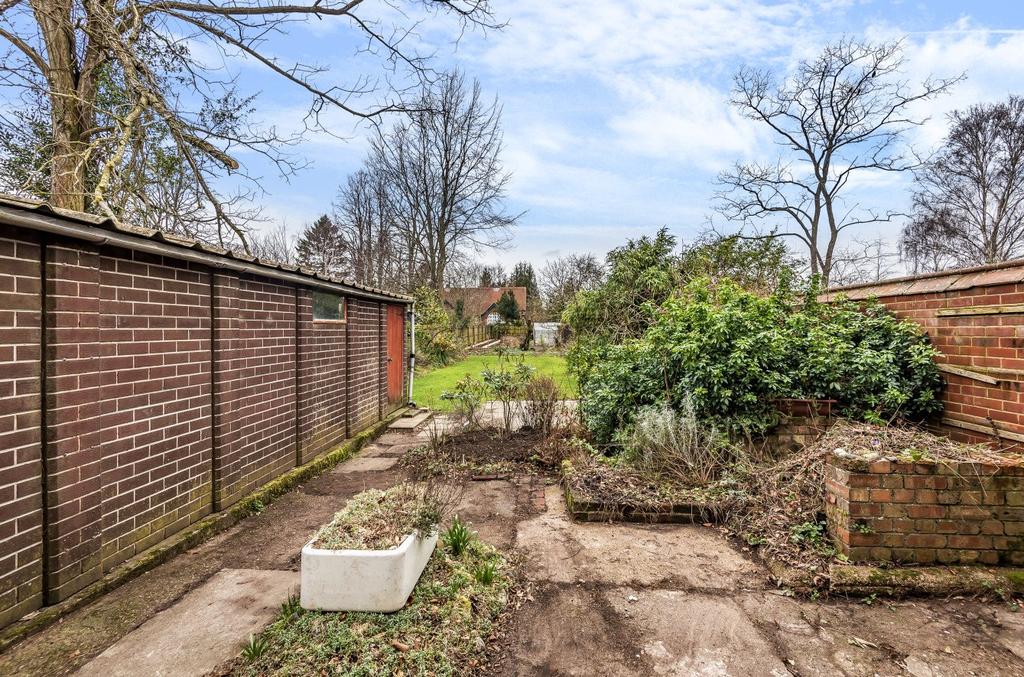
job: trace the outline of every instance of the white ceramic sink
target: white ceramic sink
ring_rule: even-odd
[[[431,536],[423,537],[415,533],[408,535],[397,548],[386,550],[331,550],[315,548],[312,540],[303,547],[301,554],[301,582],[300,603],[304,609],[334,611],[363,611],[392,612],[402,608],[416,584],[436,545],[438,536],[436,532]]]

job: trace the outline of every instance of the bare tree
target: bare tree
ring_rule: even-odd
[[[578,292],[593,289],[600,285],[604,276],[604,268],[593,254],[570,254],[547,261],[540,273],[540,284],[545,303],[545,310],[550,317],[559,317]]]
[[[296,246],[296,257],[299,265],[309,268],[321,275],[341,277],[344,275],[345,244],[339,226],[326,215],[322,215],[312,224],[306,227],[298,239]]]
[[[894,275],[898,271],[899,253],[884,238],[864,239],[855,238],[851,243],[839,247],[834,257],[830,283],[835,286],[878,281]]]
[[[509,284],[508,275],[504,268],[501,264],[494,264],[482,266],[479,279],[476,284],[481,287],[501,287]]]
[[[739,164],[720,175],[716,210],[726,218],[754,228],[754,237],[781,236],[796,238],[807,247],[811,274],[820,274],[828,284],[841,234],[850,228],[892,220],[898,212],[869,209],[846,199],[852,180],[873,172],[893,173],[911,170],[918,164],[905,149],[901,139],[906,130],[925,121],[910,114],[914,104],[946,92],[958,79],[928,79],[916,88],[898,78],[903,62],[900,42],[876,44],[845,39],[827,46],[818,58],[799,63],[793,75],[780,82],[769,71],[745,68],[735,76],[732,102],[745,116],[767,126],[784,152],[776,162]]]
[[[951,130],[942,148],[917,174],[917,187],[913,199],[915,215],[902,232],[901,251],[915,271],[940,270],[947,267],[994,263],[1024,256],[1024,98],[1011,96],[1007,101],[988,105],[979,105],[951,114]]]
[[[464,250],[495,246],[503,242],[518,217],[505,211],[504,198],[510,175],[503,170],[500,159],[502,145],[501,110],[496,99],[485,103],[478,81],[468,86],[462,73],[454,72],[442,75],[436,84],[424,90],[419,111],[373,144],[373,166],[384,176],[390,187],[395,222],[426,272],[428,282],[434,289],[442,290],[448,265]]]
[[[480,281],[486,266],[479,261],[471,257],[469,252],[458,254],[447,266],[445,274],[445,284],[447,288],[467,288],[479,286]]]
[[[302,167],[280,149],[296,139],[249,123],[253,97],[239,93],[221,65],[205,63],[192,53],[196,42],[218,50],[226,62],[241,56],[293,85],[311,100],[305,126],[320,128],[320,112],[332,106],[359,118],[375,119],[386,112],[405,109],[404,96],[432,78],[427,59],[408,46],[415,24],[406,9],[453,14],[462,25],[494,26],[487,0],[384,0],[394,11],[378,12],[395,20],[375,18],[365,0],[241,0],[219,3],[202,0],[3,0],[0,4],[0,42],[8,46],[0,67],[0,86],[41,102],[49,121],[39,150],[45,160],[37,170],[47,176],[46,196],[55,206],[122,217],[125,194],[149,211],[175,209],[149,195],[158,174],[150,163],[156,147],[172,155],[190,190],[184,215],[170,213],[170,221],[201,219],[215,229],[220,239],[235,238],[246,246],[245,223],[256,215],[244,207],[259,188],[258,178],[248,176],[236,156],[243,149],[264,155],[285,175]],[[371,60],[348,63],[349,83],[330,82],[326,68],[291,59],[268,46],[268,38],[297,23],[314,20],[337,19],[361,37],[357,56]],[[217,178],[229,173],[249,178],[251,189],[226,194],[217,187]]]
[[[261,230],[252,232],[250,236],[250,250],[253,255],[261,259],[292,265],[298,261],[296,252],[297,240],[294,236],[290,236],[284,224],[279,224],[270,230]]]
[[[349,177],[340,191],[335,208],[335,221],[338,225],[343,243],[346,275],[360,283],[378,287],[411,290],[415,285],[415,281],[408,278],[409,267],[404,259],[405,248],[394,223],[388,189],[380,173],[369,169],[361,169]]]

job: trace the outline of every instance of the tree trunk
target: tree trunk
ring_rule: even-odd
[[[80,70],[72,18],[72,6],[69,0],[35,0],[31,3],[46,49],[47,69],[45,74],[50,91],[53,143],[53,163],[51,169],[50,201],[53,206],[85,212],[87,187],[86,168],[88,157],[88,140],[84,137],[92,128],[93,112],[93,80],[90,66],[84,73]],[[91,65],[95,55],[90,44],[85,58]]]
[[[86,157],[88,145],[81,137],[84,131],[79,106],[67,105],[55,108],[53,115],[53,165],[51,171],[51,182],[50,201],[53,206],[78,211],[86,211]]]

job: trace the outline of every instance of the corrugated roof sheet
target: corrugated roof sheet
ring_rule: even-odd
[[[885,296],[901,296],[961,290],[975,287],[1024,282],[1024,259],[1017,259],[1008,262],[968,268],[896,278],[889,280],[831,288],[819,298],[827,301],[841,295],[853,300]]]
[[[361,284],[347,279],[322,275],[310,269],[284,264],[277,261],[257,258],[247,254],[162,231],[125,224],[120,224],[111,219],[91,214],[53,207],[43,202],[0,194],[0,206],[7,207],[41,215],[57,217],[78,225],[83,225],[101,230],[144,238],[152,241],[236,260],[273,270],[279,270],[351,288],[356,295],[360,291],[407,302],[413,300],[409,296]]]

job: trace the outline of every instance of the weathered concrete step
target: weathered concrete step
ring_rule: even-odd
[[[411,431],[415,430],[432,418],[433,412],[426,410],[419,410],[421,411],[401,417],[389,425],[389,430],[396,430]]]

